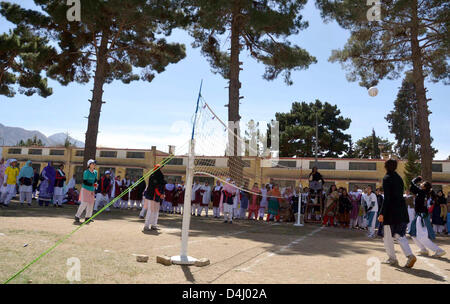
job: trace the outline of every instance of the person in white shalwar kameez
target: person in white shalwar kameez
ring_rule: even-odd
[[[191,214],[194,215],[198,214],[198,210],[200,206],[200,202],[196,200],[196,192],[199,190],[201,190],[202,185],[198,183],[198,180],[195,180],[192,188],[191,197],[191,203],[192,207]]]
[[[212,191],[211,186],[207,183],[209,182],[205,182],[205,185],[202,186],[201,190],[203,190],[202,197],[202,201],[200,205],[198,214],[201,216],[203,210],[205,210],[206,216],[208,218],[209,204],[211,201],[211,195]]]

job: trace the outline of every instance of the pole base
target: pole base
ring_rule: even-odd
[[[294,226],[297,226],[302,227],[305,225],[303,224],[296,224],[298,223],[294,224]]]
[[[198,260],[198,259],[188,256],[172,256],[171,259],[172,263],[178,265],[194,265]]]

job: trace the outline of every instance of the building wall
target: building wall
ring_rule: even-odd
[[[267,163],[256,157],[242,157],[245,161],[249,162],[249,166],[244,168],[244,176],[249,179],[249,186],[256,182],[260,184],[273,182],[282,184],[307,186],[308,175],[311,171],[310,167],[315,158],[281,158],[279,163],[280,167],[268,167]],[[334,183],[338,186],[348,188],[351,183],[360,185],[373,184],[380,188],[384,173],[384,160],[341,159],[325,158],[319,159],[319,163],[323,162],[329,165],[333,165],[335,169],[319,169],[327,184]],[[98,148],[96,161],[100,169],[113,169],[116,175],[125,176],[126,172],[135,169],[141,169],[144,175],[150,171],[156,163],[161,163],[169,154],[157,150],[154,146],[150,150],[136,149],[122,149]],[[57,147],[5,147],[1,148],[3,159],[15,158],[19,160],[20,167],[24,165],[27,160],[31,160],[35,164],[40,164],[42,169],[46,166],[48,161],[52,161],[56,164],[65,163],[65,173],[70,179],[77,171],[84,170],[83,155],[76,155],[84,149]],[[442,164],[442,172],[433,172],[433,185],[441,187],[445,193],[450,192],[450,161],[434,161],[433,164]],[[178,160],[173,164],[167,164],[162,170],[166,176],[184,180],[187,162],[187,156],[175,156]],[[223,173],[226,177],[227,167],[227,157],[201,157],[215,161],[215,167],[202,167],[215,176]],[[372,167],[373,170],[362,169],[358,170],[350,170],[351,165]],[[405,161],[399,161],[398,172],[403,177]],[[41,155],[29,155],[31,149],[42,149]],[[50,155],[52,150],[63,150],[65,155]],[[11,154],[9,149],[21,149],[20,154]],[[131,155],[137,155],[142,158],[130,158]],[[108,157],[104,156],[112,153],[116,157]],[[81,179],[76,181],[80,183]]]

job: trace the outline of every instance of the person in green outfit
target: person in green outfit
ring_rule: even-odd
[[[80,205],[77,212],[75,216],[75,220],[74,224],[80,224],[80,218],[83,212],[86,211],[85,218],[85,222],[88,222],[92,215],[94,205],[95,201],[95,190],[97,187],[98,173],[95,169],[96,165],[96,161],[91,159],[87,164],[88,168],[84,171],[83,176],[83,181],[79,199]],[[90,222],[94,222],[91,219]]]

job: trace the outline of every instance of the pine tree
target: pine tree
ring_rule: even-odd
[[[368,21],[368,13],[371,7],[367,5],[367,1],[343,0],[316,0],[316,4],[321,10],[323,18],[327,21],[334,20],[342,27],[350,31],[351,35],[343,49],[333,51],[330,61],[339,62],[349,71],[348,77],[350,81],[361,80],[360,85],[368,88],[384,78],[393,79],[400,77],[405,69],[411,69],[416,92],[420,150],[423,179],[432,180],[432,153],[429,120],[428,100],[426,95],[425,80],[448,82],[448,77],[450,71],[448,61],[450,55],[449,26],[450,5],[448,1],[440,0],[388,0],[380,1],[382,4],[381,21]]]
[[[93,80],[93,87],[85,141],[84,164],[88,159],[95,158],[101,108],[104,102],[103,97],[104,85],[120,79],[125,84],[138,80],[150,82],[154,79],[156,73],[162,73],[169,64],[177,63],[185,57],[185,45],[167,42],[163,36],[169,36],[174,28],[187,22],[182,13],[176,6],[177,2],[168,0],[119,0],[83,1],[81,7],[81,22],[68,22],[66,1],[54,0],[33,0],[42,11],[23,9],[18,5],[5,2],[1,3],[1,13],[11,22],[20,26],[25,25],[41,32],[52,38],[51,42],[58,44],[60,50],[56,58],[56,63],[48,68],[47,75],[65,85],[71,82],[86,83]],[[139,75],[135,69],[140,69]]]
[[[48,45],[48,39],[33,32],[28,26],[20,25],[7,33],[0,35],[0,94],[9,97],[14,97],[16,93],[15,87],[18,87],[18,92],[30,97],[36,93],[43,97],[49,97],[52,93],[52,89],[48,87],[47,78],[43,78],[41,74],[43,69],[48,68],[53,62],[56,52],[53,47]]]
[[[420,142],[418,122],[417,101],[414,83],[411,72],[407,72],[398,91],[397,97],[394,103],[394,108],[385,118],[389,124],[389,128],[391,133],[395,134],[396,144],[396,149],[398,150],[400,158],[406,158],[410,149],[413,149],[416,153],[420,153],[420,147],[419,142]],[[433,158],[438,151],[432,147]],[[431,138],[431,142],[433,142],[433,138]]]
[[[315,141],[312,139],[315,137],[316,111],[318,116],[319,150],[318,157],[339,157],[349,148],[345,143],[352,139],[350,135],[343,132],[350,127],[351,119],[343,117],[337,106],[334,106],[327,102],[322,103],[319,99],[312,103],[300,102],[293,102],[291,111],[287,113],[275,113],[276,120],[279,122],[280,140],[280,156],[285,157],[313,157],[315,154]]]
[[[192,13],[194,24],[191,33],[195,40],[194,46],[199,47],[210,63],[214,72],[229,80],[228,121],[237,126],[240,120],[239,109],[241,84],[239,79],[241,67],[240,56],[245,46],[251,57],[264,64],[266,68],[263,78],[267,80],[274,80],[282,73],[288,86],[292,84],[291,75],[292,71],[308,68],[310,64],[315,63],[316,59],[305,50],[287,40],[289,36],[297,34],[309,25],[303,20],[300,12],[307,0],[188,0],[184,2]],[[234,142],[230,141],[229,146],[234,148],[234,154],[230,157],[232,166],[231,172],[239,172],[239,162],[237,152],[237,141],[236,136]],[[223,50],[222,46],[229,41],[228,50]],[[233,127],[234,133],[238,135],[238,127]],[[232,179],[240,178],[239,173]]]
[[[417,153],[410,149],[407,155],[407,161],[405,165],[404,174],[404,183],[408,188],[413,178],[417,177],[421,172],[421,166],[419,161],[418,163],[418,158]]]
[[[394,144],[387,139],[384,139],[377,136],[373,130],[371,135],[362,138],[356,142],[355,147],[355,157],[359,158],[370,159],[377,159],[381,158],[381,154],[391,152]],[[383,145],[383,150],[380,150],[380,145]]]

